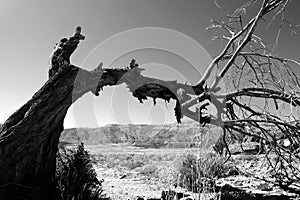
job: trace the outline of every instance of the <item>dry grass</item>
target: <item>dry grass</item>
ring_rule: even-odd
[[[132,170],[138,167],[142,167],[149,164],[157,164],[169,162],[173,161],[175,159],[176,155],[160,154],[137,154],[131,153],[125,154],[127,153],[107,154],[102,154],[100,153],[95,156],[97,160],[98,163],[101,163],[106,166],[110,168],[125,168],[129,170]]]

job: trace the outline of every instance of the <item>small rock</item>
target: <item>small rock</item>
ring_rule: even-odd
[[[184,197],[179,200],[195,200],[193,198],[189,197]]]
[[[272,191],[273,189],[273,188],[270,184],[266,183],[263,183],[259,185],[258,188],[259,189],[263,191]]]
[[[127,175],[125,174],[121,176],[120,179],[122,179],[126,178]]]
[[[239,191],[241,191],[239,189],[235,188],[228,184],[225,184],[225,185],[221,187],[221,192],[223,193],[224,192]]]
[[[239,171],[237,169],[233,168],[234,169],[230,169],[227,173],[229,177],[230,176],[239,175]]]

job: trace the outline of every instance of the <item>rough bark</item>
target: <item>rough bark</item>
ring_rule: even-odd
[[[142,70],[133,60],[128,67],[112,69],[102,68],[102,64],[92,71],[88,71],[70,64],[70,57],[84,37],[78,32],[68,39],[61,40],[52,57],[50,78],[40,90],[24,105],[7,120],[0,129],[0,199],[51,199],[51,193],[53,186],[55,170],[55,160],[59,136],[63,130],[63,121],[68,109],[75,101],[86,93],[93,92],[97,97],[102,87],[125,83],[136,98],[141,102],[151,97],[155,104],[157,97],[166,101],[176,100],[175,113],[178,123],[184,115],[203,124],[209,123],[221,126],[225,132],[229,134],[233,131],[237,131],[245,135],[254,136],[263,140],[270,145],[280,159],[281,165],[269,163],[275,170],[282,165],[281,169],[290,168],[290,172],[286,170],[283,176],[289,179],[283,187],[289,187],[290,183],[299,180],[293,173],[300,172],[298,168],[293,167],[293,162],[298,161],[300,157],[278,143],[278,131],[292,139],[295,145],[299,145],[299,126],[293,124],[278,116],[278,102],[284,103],[299,109],[299,95],[295,92],[295,88],[300,88],[299,81],[288,64],[293,63],[299,65],[299,63],[292,60],[279,58],[271,55],[266,55],[264,51],[265,47],[260,38],[254,35],[255,28],[265,15],[279,8],[283,11],[289,1],[284,0],[264,0],[258,14],[245,25],[242,21],[242,15],[232,14],[227,22],[217,23],[217,27],[225,29],[230,35],[222,38],[229,38],[228,42],[222,53],[214,59],[204,75],[196,86],[182,84],[175,81],[164,81],[141,75]],[[224,94],[219,94],[218,84],[230,70],[236,70],[240,72],[240,76],[231,80],[237,80],[239,84],[233,83],[235,90]],[[269,109],[269,107],[253,106],[254,100],[264,99],[266,105],[268,99],[274,100],[275,109]],[[210,87],[206,85],[206,81],[216,67],[222,68],[219,74],[215,77],[215,81]],[[214,106],[218,112],[216,116],[202,112],[209,105]],[[242,77],[246,69],[253,75]],[[286,85],[281,83],[290,83],[292,92],[288,91]],[[258,1],[249,1],[246,7]],[[260,133],[248,131],[251,127]],[[197,104],[196,111],[189,110]],[[277,132],[267,127],[271,125]],[[283,78],[284,73],[289,78]],[[241,82],[247,82],[242,86]]]
[[[72,65],[68,63],[70,54],[68,57],[58,58],[59,62],[52,62],[52,65],[57,64],[55,73],[52,73],[49,79],[41,89],[24,105],[9,117],[0,129],[0,199],[41,199],[52,198],[55,169],[55,162],[59,139],[60,135],[64,129],[63,124],[68,108],[78,99],[90,91],[97,96],[100,90],[105,86],[109,86],[125,83],[136,98],[141,102],[149,97],[153,98],[154,102],[156,98],[160,98],[169,101],[174,98],[177,102],[181,101],[177,97],[178,89],[180,97],[184,97],[183,93],[193,94],[202,92],[202,88],[178,83],[175,81],[164,81],[147,77],[141,75],[141,70],[133,59],[129,67],[124,68],[110,69],[102,68],[102,64],[92,71],[88,71]],[[68,49],[62,49],[73,53],[78,43]],[[176,114],[180,113],[180,107],[178,108],[179,103],[175,109],[179,109]],[[180,122],[181,114],[177,117]]]

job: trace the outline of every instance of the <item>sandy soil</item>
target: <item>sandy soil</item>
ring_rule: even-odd
[[[116,168],[108,168],[107,166],[98,164],[95,168],[99,178],[103,178],[105,180],[103,184],[104,190],[107,195],[113,199],[136,199],[138,196],[146,198],[160,198],[161,194],[161,191],[175,188],[173,186],[165,182],[163,183],[160,179],[160,175],[153,176],[141,173],[144,170],[142,166],[132,170],[118,167]],[[254,193],[268,195],[292,195],[283,191],[278,187],[275,186],[271,183],[260,180],[259,178],[267,177],[269,170],[264,164],[264,155],[238,155],[232,157],[231,161],[241,172],[241,174],[221,179],[217,181],[217,185],[222,185],[229,184],[237,188],[243,189],[251,193]],[[112,154],[139,154],[143,155],[150,154],[174,154],[179,155],[187,151],[191,151],[191,149],[161,149],[149,148],[147,149],[131,146],[124,144],[107,144],[103,145],[90,145],[85,147],[91,154],[96,155],[100,153],[109,155]],[[254,174],[257,178],[250,178],[249,174]],[[187,193],[187,191],[182,188],[183,192]],[[160,168],[162,165],[157,167]]]

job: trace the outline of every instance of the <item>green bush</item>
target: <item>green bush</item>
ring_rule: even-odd
[[[82,143],[77,146],[76,150],[67,149],[62,147],[59,151],[57,158],[56,175],[57,186],[60,192],[60,198],[66,200],[96,200],[104,198],[103,192],[102,185],[103,180],[98,181],[97,175],[92,165],[96,162],[92,157],[84,148],[84,144]]]
[[[232,168],[228,165],[224,164],[224,158],[214,153],[209,152],[207,153],[198,154],[188,153],[182,156],[177,163],[177,178],[179,186],[183,187],[191,191],[196,192],[211,192],[215,191],[216,187],[215,180],[219,178],[227,176]]]

